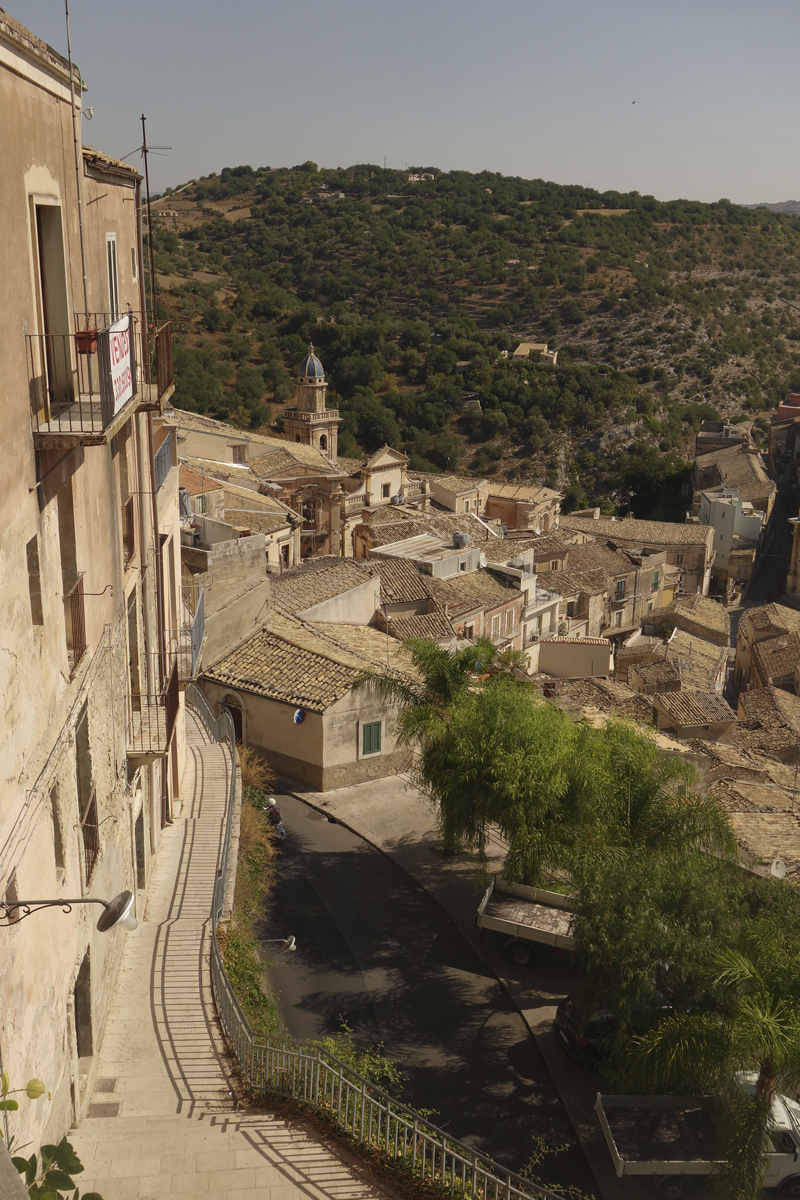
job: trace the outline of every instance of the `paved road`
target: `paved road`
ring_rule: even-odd
[[[344,1017],[363,1046],[382,1041],[388,1054],[400,1060],[407,1078],[402,1098],[412,1105],[437,1111],[433,1119],[454,1135],[518,1170],[530,1158],[536,1133],[553,1146],[569,1143],[569,1148],[547,1159],[541,1171],[551,1185],[571,1183],[596,1196],[594,1181],[539,1050],[512,1003],[475,950],[435,902],[397,866],[359,837],[290,796],[278,797],[290,834],[281,848],[276,882],[262,934],[265,939],[295,934],[298,952],[279,957],[269,972],[270,982],[280,995],[282,1016],[294,1037],[315,1038],[336,1030]]]
[[[760,561],[746,593],[746,604],[750,606],[765,604],[768,600],[770,594],[781,582],[790,564],[793,535],[788,518],[796,515],[797,504],[789,499],[783,487],[777,495],[771,519],[773,534],[770,545]]]

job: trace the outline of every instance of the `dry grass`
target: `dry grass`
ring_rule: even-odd
[[[239,742],[238,749],[242,777],[243,787],[263,791],[268,790],[274,783],[276,778],[275,774],[267,760],[252,746],[244,746]]]

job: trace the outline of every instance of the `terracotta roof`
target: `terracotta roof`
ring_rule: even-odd
[[[604,679],[583,679],[565,682],[561,691],[571,700],[584,706],[611,712],[648,724],[652,724],[652,703],[649,697],[644,697],[620,682]]]
[[[214,667],[204,673],[205,677],[218,683],[319,712],[323,712],[349,691],[356,679],[366,671],[387,666],[386,636],[369,627],[313,623],[307,624],[277,615],[269,628],[253,636]],[[414,673],[410,657],[399,643],[391,640],[388,649],[390,667],[412,677]]]
[[[635,672],[644,686],[655,691],[659,685],[665,687],[672,683],[677,683],[679,689],[681,682],[681,674],[679,669],[673,662],[666,661],[651,663],[631,663],[628,667],[630,679],[630,672]]]
[[[179,467],[179,486],[186,489],[191,496],[203,494],[222,489],[223,485],[220,481],[182,464]]]
[[[721,668],[727,660],[727,647],[721,647],[697,636],[692,635],[678,628],[674,633],[666,647],[665,658],[679,670],[683,689],[702,691],[713,691]]]
[[[624,518],[616,521],[606,518],[597,519],[567,516],[562,516],[559,524],[563,528],[614,541],[618,539],[642,545],[656,545],[661,546],[710,544],[713,533],[711,526],[689,525]]]
[[[479,570],[447,579],[428,578],[427,582],[430,593],[450,617],[465,615],[478,609],[490,609],[520,598],[521,593],[518,589],[504,587],[488,572]]]
[[[710,634],[709,639],[727,647],[730,641],[730,618],[728,612],[720,602],[700,594],[676,598],[664,608],[649,614],[646,624],[664,624],[685,629],[692,625],[702,626]]]
[[[489,481],[487,485],[489,496],[525,503],[539,504],[562,498],[562,494],[555,490],[542,486],[507,484],[500,484]]]
[[[460,494],[477,490],[484,480],[473,477],[464,477],[426,472],[416,472],[408,471],[408,478],[420,481],[428,481],[456,494]]]
[[[704,725],[736,721],[736,714],[717,692],[694,692],[676,691],[655,694],[652,699],[659,709],[664,711],[679,726]]]
[[[562,539],[556,534],[514,536],[511,532],[503,538],[490,538],[482,548],[487,560],[498,563],[504,563],[515,557],[523,555],[529,556],[533,552],[535,562],[550,558],[565,558],[571,546],[575,544],[568,536]]]
[[[366,463],[366,458],[361,459],[357,459],[339,456],[337,458],[337,468],[346,475],[351,477],[360,474],[361,469]]]
[[[569,547],[563,569],[567,572],[601,570],[608,576],[615,576],[624,573],[628,574],[634,571],[637,565],[623,552],[601,543],[586,543]]]
[[[800,631],[800,610],[775,603],[770,603],[763,606],[745,611],[740,618],[739,629],[746,635],[748,628],[755,632],[761,633],[765,630],[774,630],[775,634],[787,633],[791,631]]]
[[[387,603],[406,603],[429,599],[430,594],[419,571],[413,563],[403,558],[370,560],[380,577],[382,596]]]
[[[272,578],[272,605],[274,609],[289,615],[304,611],[315,605],[345,593],[369,579],[375,572],[371,565],[354,560],[329,556],[312,560]]]
[[[385,506],[367,514],[361,523],[369,528],[371,544],[376,547],[381,547],[426,533],[450,536],[456,531],[469,533],[471,543],[482,543],[493,536],[473,514],[455,514],[444,512],[433,512],[423,513],[414,508],[405,513],[398,507]]]
[[[282,529],[291,527],[291,520],[287,514],[266,511],[262,512],[246,511],[229,508],[225,508],[225,520],[240,529],[247,528],[255,532],[270,534]]]
[[[645,635],[641,635],[630,644],[623,645],[617,652],[616,657],[617,664],[628,661],[632,665],[649,655],[662,653],[664,644],[661,638]]]
[[[554,643],[559,644],[604,646],[610,649],[612,644],[609,640],[601,638],[576,638],[565,636],[549,636],[543,639],[549,644]]]
[[[580,593],[585,593],[591,596],[605,593],[608,589],[608,578],[605,572],[600,569],[582,571],[550,571],[537,573],[537,585],[542,588],[553,591],[562,596],[566,597]]]
[[[791,730],[796,741],[800,735],[800,697],[773,686],[768,686],[741,693],[739,702],[742,718],[754,725],[773,733],[780,729]]]
[[[389,628],[391,635],[403,642],[410,639],[437,640],[452,639],[455,635],[452,625],[441,610],[419,615],[397,616],[389,616]]]
[[[735,488],[743,500],[752,500],[766,497],[777,490],[777,484],[768,477],[759,455],[751,450],[745,445],[738,445],[715,450],[698,456],[695,461],[695,470],[699,473],[714,467],[722,485],[729,488]]]
[[[753,648],[753,656],[757,663],[762,679],[769,681],[790,675],[800,662],[800,636],[796,631],[757,642]]]

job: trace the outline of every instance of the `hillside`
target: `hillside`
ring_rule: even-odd
[[[153,209],[159,306],[176,321],[176,403],[247,427],[280,426],[281,409],[292,396],[292,376],[310,338],[318,349],[330,382],[329,400],[343,411],[342,455],[388,443],[405,448],[419,469],[463,469],[553,483],[569,491],[567,508],[595,498],[610,509],[631,499],[637,515],[678,515],[692,434],[705,416],[756,421],[755,438],[762,437],[768,411],[789,387],[800,389],[800,220],[771,210],[609,193],[485,173],[415,171],[415,175],[368,166],[320,171],[310,162],[291,169],[236,167],[161,197]],[[546,342],[559,352],[557,365],[504,358],[522,341]]]

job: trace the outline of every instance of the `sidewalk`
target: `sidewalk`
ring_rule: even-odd
[[[209,977],[210,906],[231,764],[228,750],[208,740],[200,723],[187,709],[187,765],[182,782],[183,809],[173,826],[164,831],[139,930],[126,936],[123,959],[99,1055],[97,1076],[88,1117],[69,1136],[86,1170],[79,1178],[81,1192],[96,1190],[107,1200],[141,1200],[169,1195],[224,1200],[382,1200],[389,1197],[354,1156],[333,1151],[301,1123],[238,1110],[225,1049],[217,1025]]]
[[[593,1106],[600,1083],[587,1069],[569,1060],[556,1043],[551,1027],[560,998],[576,987],[576,979],[560,964],[539,963],[535,968],[516,968],[493,943],[479,939],[475,924],[475,914],[482,890],[493,873],[499,872],[505,857],[505,847],[498,837],[488,843],[486,879],[481,877],[471,857],[444,858],[437,852],[440,843],[433,809],[404,774],[326,792],[293,792],[296,797],[332,817],[388,855],[434,897],[501,980],[525,1021],[545,1060],[605,1200],[650,1200],[653,1193],[648,1181],[618,1180]]]

